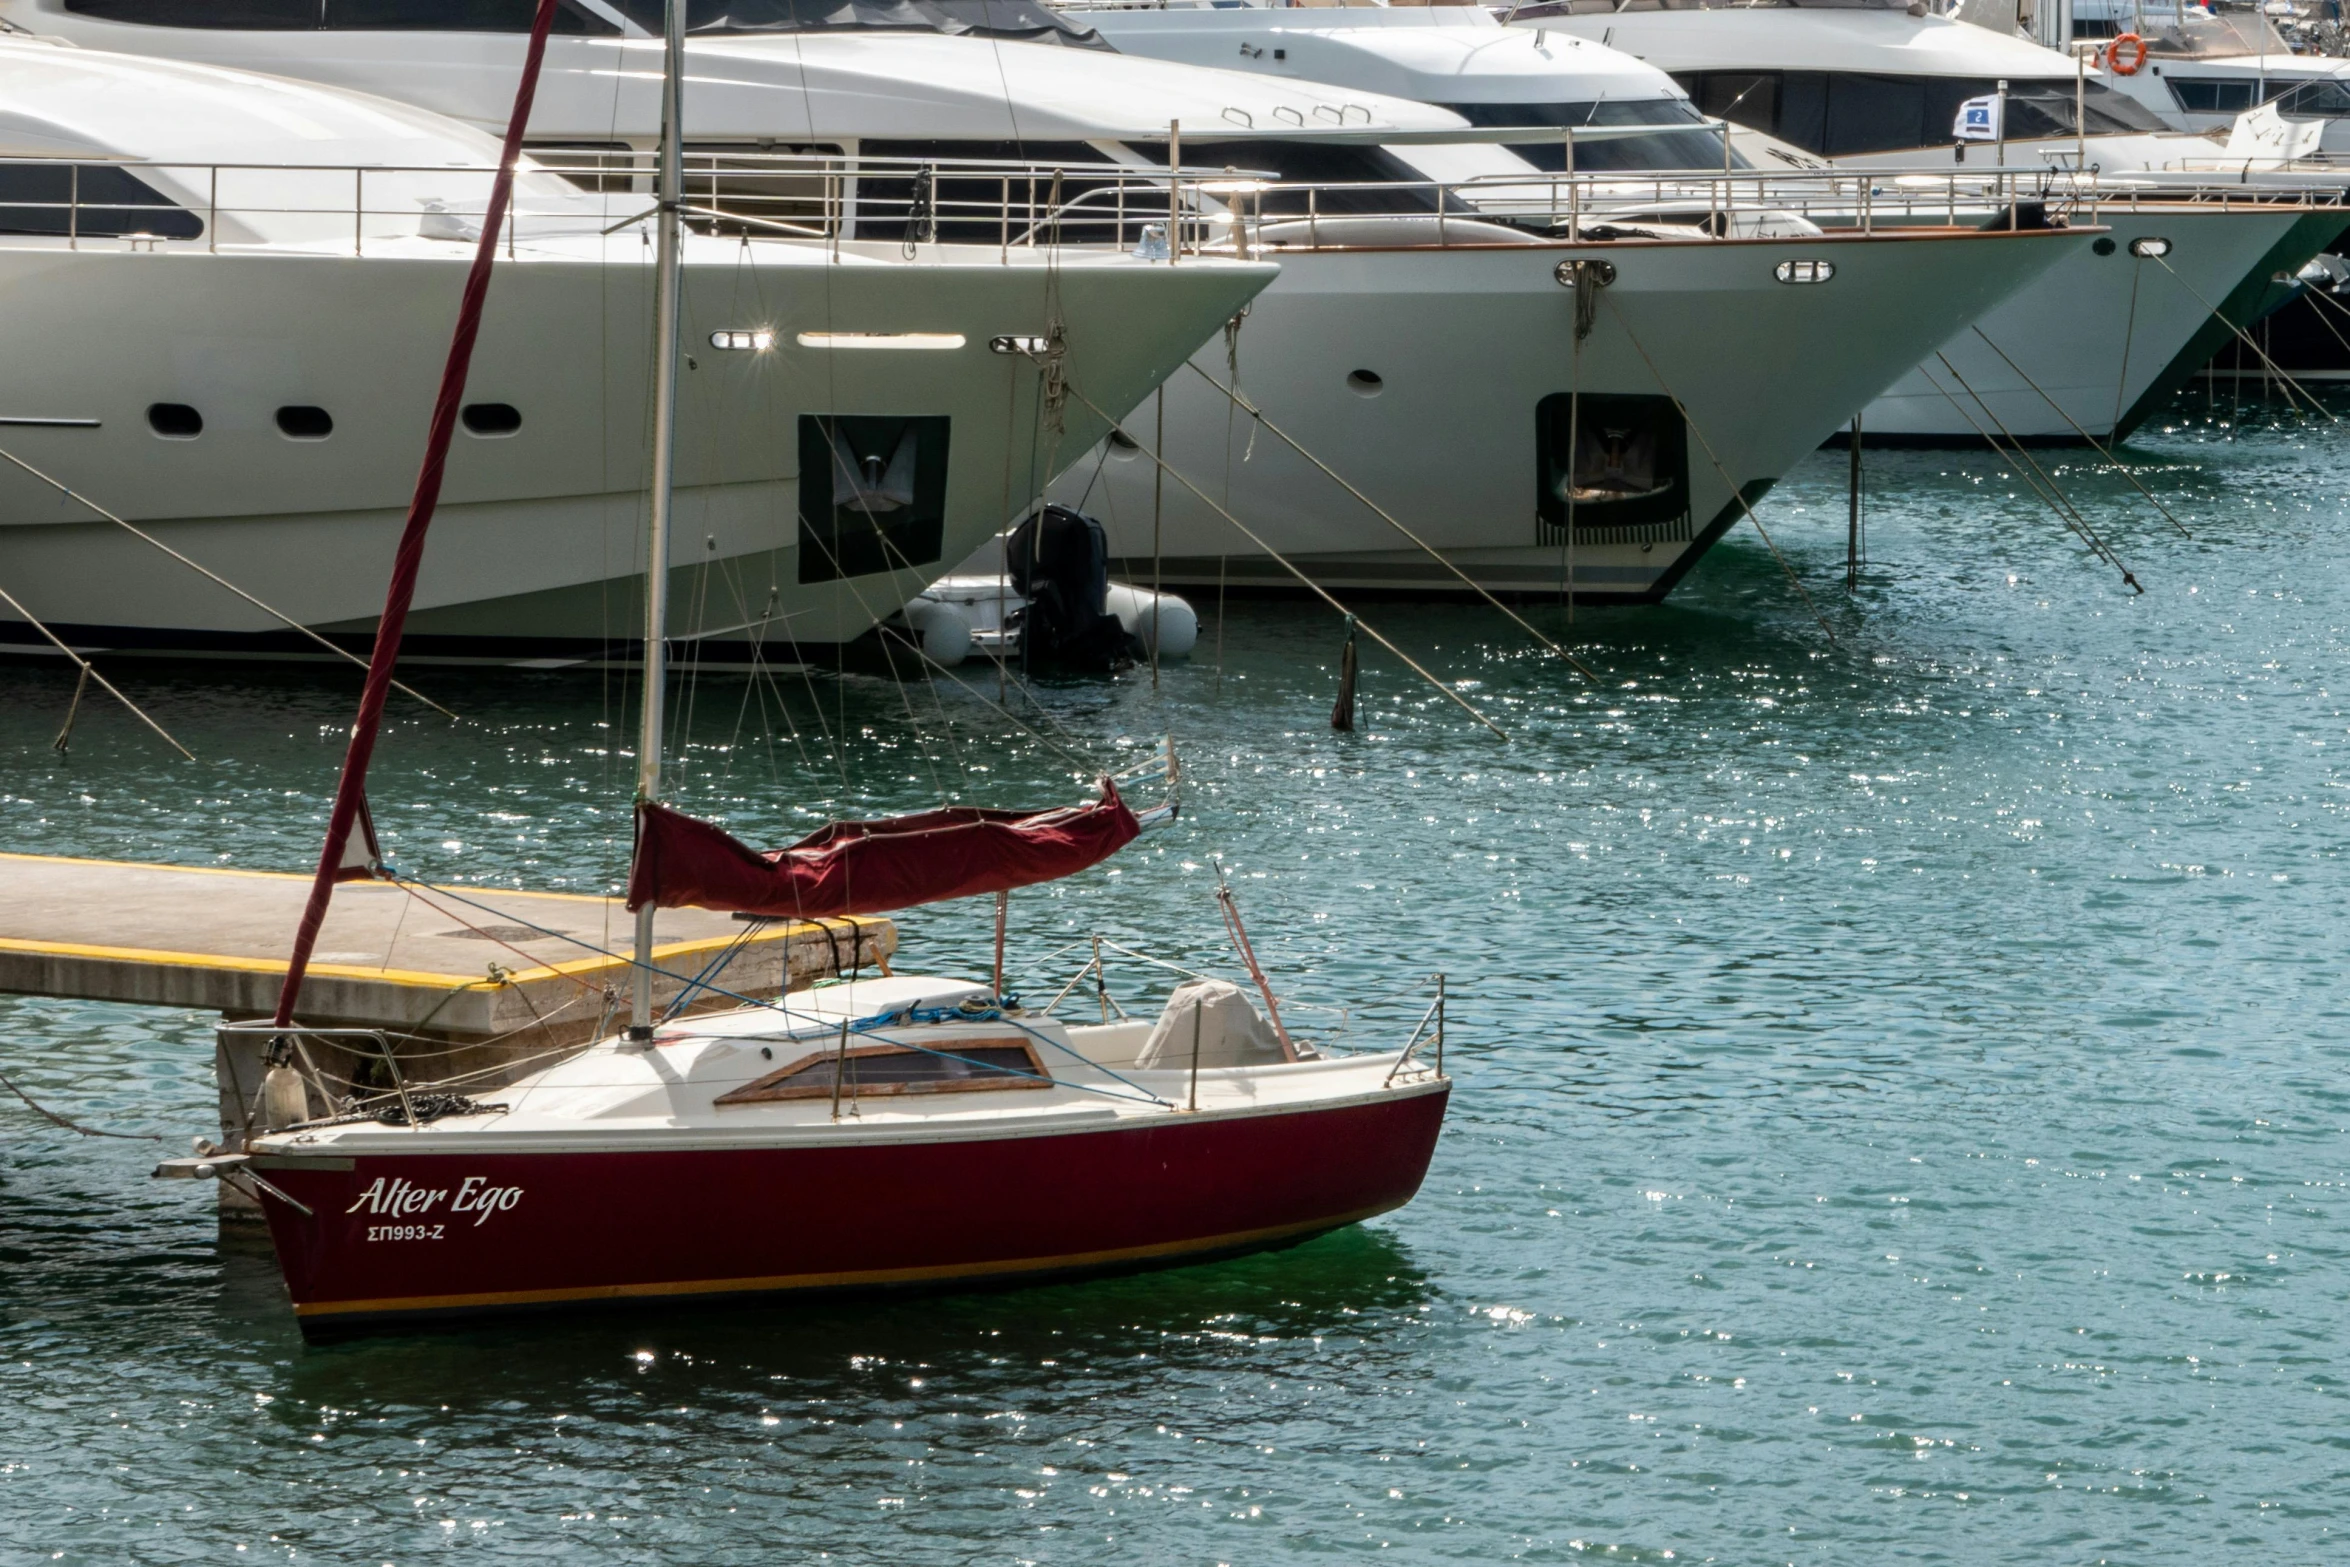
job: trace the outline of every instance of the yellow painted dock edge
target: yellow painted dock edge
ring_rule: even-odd
[[[502,982],[480,976],[313,962],[310,974],[420,988],[496,988],[509,983],[530,983],[629,968],[632,958],[597,955],[575,961],[509,971]],[[0,953],[136,962],[156,966],[284,974],[286,961],[155,949],[43,941],[26,938],[0,938]],[[0,853],[0,859],[242,876],[288,877],[281,873],[79,859],[71,857]],[[748,945],[761,946],[802,936],[836,939],[842,932],[829,922],[791,921],[751,937]],[[739,935],[730,934],[655,946],[654,960],[707,957],[735,943]],[[489,888],[499,897],[527,897],[602,905],[609,900],[582,895],[515,892]],[[879,916],[843,916],[841,922],[860,932],[890,923]]]

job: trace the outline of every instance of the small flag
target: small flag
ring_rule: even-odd
[[[2001,137],[2001,97],[1994,94],[1969,99],[1962,103],[1953,126],[1953,138],[1958,141],[1998,141]]]

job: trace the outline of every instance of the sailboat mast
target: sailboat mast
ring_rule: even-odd
[[[664,737],[665,655],[677,383],[680,265],[680,207],[682,200],[682,98],[686,0],[666,0],[664,78],[658,172],[657,269],[653,433],[651,463],[642,700],[637,797],[641,803],[659,800]],[[648,1031],[653,1023],[653,946],[655,906],[649,900],[636,914],[631,1032]]]

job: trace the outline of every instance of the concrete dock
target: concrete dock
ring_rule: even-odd
[[[379,881],[338,886],[305,984],[300,1014],[304,1023],[391,1028],[458,1042],[481,1042],[527,1029],[542,1045],[552,1037],[586,1037],[605,1016],[607,994],[627,994],[633,921],[617,898],[466,888],[416,890]],[[0,991],[204,1009],[234,1016],[267,1015],[274,1007],[310,876],[0,853]],[[655,960],[665,972],[655,995],[671,998],[719,952],[742,943],[715,983],[741,995],[765,997],[833,973],[888,964],[896,928],[883,918],[749,924],[724,914],[686,908],[658,915]]]

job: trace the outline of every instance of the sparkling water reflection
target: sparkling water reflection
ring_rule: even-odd
[[[2134,448],[2195,535],[2181,538],[2114,479],[2061,457],[2058,476],[2151,590],[2135,599],[1979,454],[1873,455],[1872,565],[1859,595],[1842,594],[1842,458],[1823,455],[1775,494],[1767,514],[1836,633],[1831,645],[1751,535],[1722,549],[1667,611],[1577,615],[1574,642],[1609,678],[1589,689],[1472,612],[1369,606],[1514,732],[1504,747],[1372,654],[1356,737],[1327,732],[1336,631],[1297,606],[1234,605],[1222,661],[1042,690],[1036,731],[1092,761],[1173,730],[1190,765],[1184,821],[1113,868],[1015,901],[1015,963],[1032,991],[1065,976],[1089,929],[1188,959],[1220,959],[1207,856],[1225,854],[1260,946],[1321,1027],[1369,1042],[1408,1025],[1419,975],[1450,972],[1459,1093],[1428,1189],[1401,1214],[1285,1253],[1181,1272],[1012,1292],[559,1318],[305,1348],[258,1236],[216,1233],[198,1192],[143,1181],[153,1144],[76,1139],[10,1107],[0,1157],[0,1383],[14,1418],[0,1461],[0,1539],[30,1559],[411,1561],[451,1549],[570,1560],[1249,1561],[1324,1559],[1730,1561],[2333,1559],[2346,1446],[2338,1362],[2346,1257],[2340,859],[2350,561],[2338,435],[2190,400]],[[312,852],[349,684],[327,672],[219,680],[148,671],[124,682],[206,760],[176,766],[117,714],[85,711],[69,762],[47,751],[69,683],[15,671],[0,688],[0,818],[10,849],[300,868]],[[412,874],[596,887],[625,851],[624,691],[595,674],[420,674],[473,723],[457,731],[403,713],[373,792],[388,849]],[[698,682],[683,787],[691,803],[767,840],[837,811],[1066,795],[1078,765],[955,691],[873,675],[764,687]],[[210,1092],[207,1019],[21,998],[1,1004],[0,1071],[90,1125],[180,1137],[203,1127]],[[949,908],[908,918],[907,945],[942,968],[985,964],[985,916]],[[784,1223],[822,1193],[745,1194],[744,1222]],[[1164,988],[1135,968],[1112,976],[1137,1006]]]

